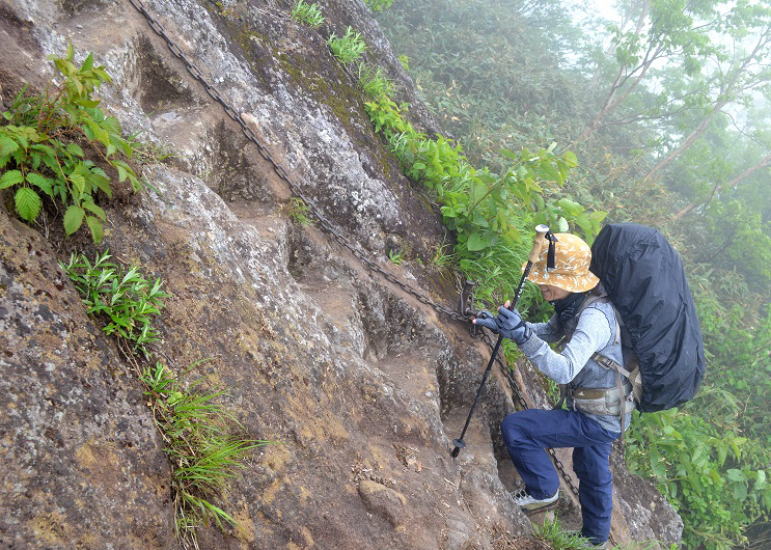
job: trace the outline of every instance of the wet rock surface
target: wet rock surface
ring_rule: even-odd
[[[236,530],[202,529],[200,548],[443,549],[541,548],[528,537],[532,527],[507,494],[516,481],[500,450],[497,422],[514,407],[504,378],[496,373],[466,437],[467,447],[456,461],[448,455],[465,419],[489,351],[462,326],[448,320],[370,270],[317,226],[300,226],[287,210],[292,191],[274,168],[278,165],[338,230],[384,268],[415,287],[439,277],[428,261],[445,234],[424,192],[403,178],[366,119],[361,93],[325,48],[323,31],[342,33],[348,24],[362,31],[371,48],[369,55],[403,83],[405,97],[415,97],[385,39],[362,2],[320,1],[330,28],[312,32],[290,20],[290,2],[159,0],[142,3],[257,137],[272,159],[267,161],[127,1],[9,1],[0,11],[0,84],[4,103],[24,82],[40,88],[52,75],[45,55],[62,53],[70,41],[81,55],[91,51],[115,81],[100,92],[104,108],[170,159],[142,168],[153,189],[104,204],[110,220],[104,245],[95,246],[83,238],[63,240],[45,227],[28,227],[0,208],[0,382],[3,415],[0,424],[1,485],[5,496],[0,507],[0,548],[175,548],[168,460],[132,367],[82,308],[77,293],[56,264],[75,249],[91,255],[108,247],[115,258],[163,281],[170,296],[158,323],[162,341],[154,349],[178,373],[200,359],[210,359],[194,371],[207,387],[225,387],[224,407],[243,425],[247,436],[277,442],[250,454],[246,469],[230,481],[220,504],[240,522]],[[677,536],[673,512],[663,503],[649,516],[638,513],[643,501],[627,496],[623,467],[617,468],[619,538]],[[537,381],[524,364],[518,376],[534,404],[545,400]],[[446,306],[457,298],[426,283],[422,291]],[[403,249],[409,262],[399,267],[387,261],[388,248]],[[416,124],[430,130],[434,122],[418,105]],[[575,518],[576,504],[567,498],[563,510]]]

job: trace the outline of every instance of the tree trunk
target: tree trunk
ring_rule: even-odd
[[[647,183],[659,172],[677,158],[694,144],[697,139],[705,132],[710,122],[723,106],[727,103],[723,101],[714,106],[712,110],[699,124],[678,147],[673,150],[657,163],[642,180],[642,183]]]
[[[771,165],[771,153],[769,153],[754,165],[746,169],[729,181],[724,184],[715,186],[708,200],[700,202],[692,202],[675,214],[671,220],[672,222],[676,222],[700,205],[709,203],[717,193],[724,189],[735,188],[745,179],[755,173],[755,172]]]

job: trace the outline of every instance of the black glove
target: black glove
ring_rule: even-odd
[[[489,312],[485,310],[481,311],[472,322],[488,328],[494,332],[512,340],[520,345],[529,339],[531,331],[517,310],[510,310],[505,307],[500,306],[498,316],[494,316]]]

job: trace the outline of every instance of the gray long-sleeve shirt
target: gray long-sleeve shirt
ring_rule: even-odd
[[[603,301],[598,301],[585,308],[580,314],[576,328],[571,339],[559,353],[551,349],[547,342],[555,342],[564,336],[555,315],[546,323],[527,323],[533,332],[530,338],[520,346],[523,352],[538,369],[559,384],[569,384],[574,387],[593,388],[612,388],[616,386],[615,373],[601,366],[591,358],[595,351],[623,365],[623,357],[621,343],[617,335],[616,313],[610,303]],[[621,432],[621,425],[619,416],[587,414],[609,431]],[[625,417],[624,426],[628,427],[631,421],[631,412]],[[569,399],[568,406],[573,409],[573,403]]]

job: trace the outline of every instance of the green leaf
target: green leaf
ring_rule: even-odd
[[[490,233],[484,234],[479,232],[475,232],[470,235],[466,244],[468,251],[478,251],[487,248],[492,244],[493,237]]]
[[[65,213],[63,222],[66,235],[72,234],[79,229],[82,224],[85,213],[83,209],[75,205],[70,205]]]
[[[106,215],[103,209],[92,202],[85,202],[81,205],[87,210],[88,210],[97,216],[99,219],[104,220],[106,219]]]
[[[758,470],[757,473],[754,489],[756,490],[760,490],[764,488],[766,484],[766,474],[764,470]]]
[[[0,157],[12,154],[19,149],[18,145],[15,141],[5,135],[0,138]]]
[[[23,187],[18,189],[14,196],[16,210],[21,218],[29,222],[34,221],[39,214],[42,207],[42,201],[40,197],[33,189],[27,187]]]
[[[93,216],[86,216],[86,222],[91,232],[93,240],[97,244],[101,242],[103,238],[103,227],[101,221],[97,218]]]
[[[742,471],[737,469],[728,469],[726,473],[727,479],[734,482],[741,482],[746,481],[746,477]]]
[[[80,174],[74,173],[70,174],[69,178],[72,183],[76,189],[79,193],[83,193],[85,189],[85,178]]]
[[[128,173],[126,169],[120,164],[116,163],[115,166],[117,169],[119,177],[119,182],[123,182],[127,179],[128,175]]]
[[[74,143],[69,143],[66,147],[66,151],[73,155],[83,158],[84,157],[84,153],[81,147]]]
[[[24,179],[20,171],[18,170],[9,170],[4,173],[0,178],[0,189],[5,189],[22,182]]]
[[[84,61],[81,67],[81,71],[89,71],[93,66],[93,54],[90,53]]]
[[[92,173],[90,180],[93,185],[103,192],[110,198],[112,198],[112,192],[110,184],[110,179],[102,174],[97,173],[95,169]]]
[[[27,182],[41,189],[48,197],[54,198],[52,186],[52,181],[48,178],[47,178],[36,172],[29,172],[26,177]]]
[[[583,206],[576,202],[566,198],[562,198],[556,203],[568,217],[575,217],[579,215],[585,211],[585,208]]]

